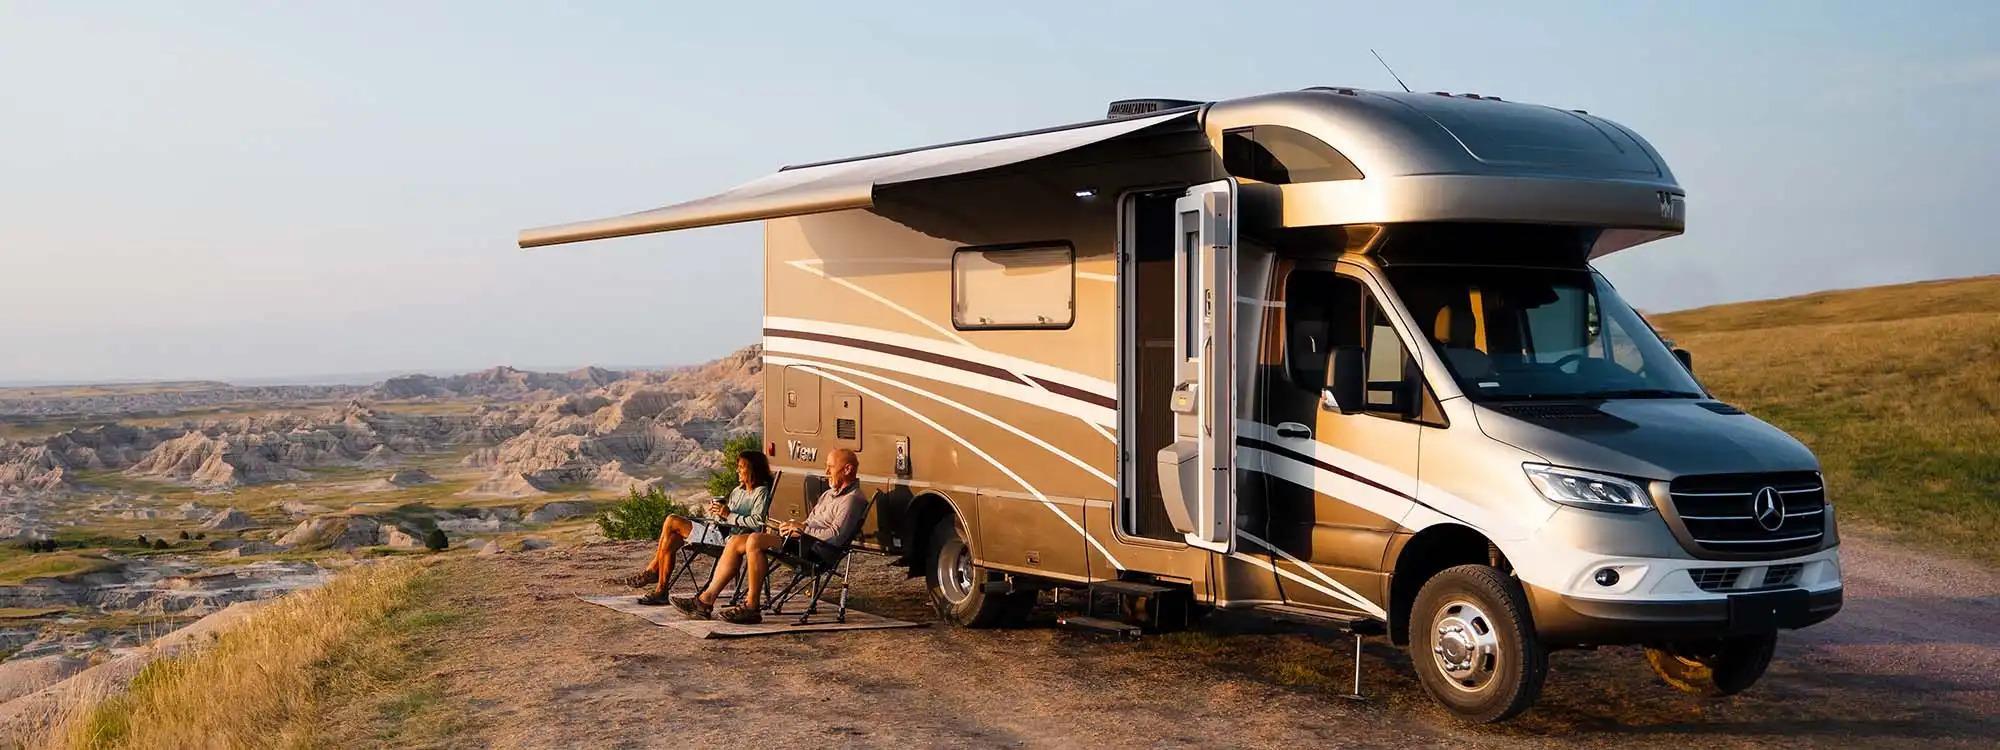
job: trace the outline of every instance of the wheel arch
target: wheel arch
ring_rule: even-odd
[[[965,507],[949,494],[939,490],[927,489],[912,498],[900,524],[904,537],[910,541],[903,549],[903,556],[898,562],[907,567],[911,577],[923,575],[921,568],[922,559],[931,544],[930,536],[939,519],[956,516],[969,532],[972,527],[970,516],[965,512]],[[964,543],[973,547],[976,556],[977,548],[976,535],[968,532]]]
[[[1427,527],[1408,537],[1394,554],[1395,563],[1391,570],[1389,585],[1388,629],[1393,643],[1405,646],[1409,640],[1409,614],[1419,591],[1427,581],[1438,573],[1458,565],[1471,564],[1490,565],[1510,573],[1499,550],[1486,535],[1468,526],[1454,523],[1444,523]]]

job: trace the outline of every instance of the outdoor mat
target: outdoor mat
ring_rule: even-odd
[[[740,625],[712,620],[691,620],[672,606],[645,606],[637,604],[637,595],[609,596],[578,595],[579,600],[633,616],[700,638],[720,638],[745,637],[807,632],[921,627],[921,624],[892,619],[848,608],[845,623],[836,621],[832,607],[824,604],[807,625],[794,625],[798,615],[804,611],[805,603],[797,601],[787,603],[785,611],[778,614],[766,613],[762,623],[754,625]]]

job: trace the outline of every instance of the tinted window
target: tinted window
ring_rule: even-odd
[[[1705,394],[1659,339],[1605,281],[1587,270],[1412,265],[1389,270],[1389,278],[1414,317],[1431,325],[1428,338],[1466,394],[1476,400],[1639,398],[1700,398]]]
[[[1381,308],[1358,280],[1328,271],[1292,271],[1285,281],[1284,326],[1287,376],[1297,387],[1315,392],[1326,386],[1332,348],[1347,346],[1362,347],[1367,382],[1365,409],[1392,412],[1400,411],[1398,400],[1416,392],[1411,379],[1415,372],[1408,352]]]
[[[1284,298],[1285,345],[1288,376],[1296,387],[1316,392],[1327,383],[1327,368],[1332,347],[1361,345],[1355,324],[1360,317],[1362,291],[1358,282],[1327,271],[1292,271],[1287,277]]]
[[[1259,126],[1229,131],[1224,134],[1224,166],[1229,175],[1275,184],[1361,179],[1363,174],[1343,155],[1314,136],[1295,129],[1279,126]]]

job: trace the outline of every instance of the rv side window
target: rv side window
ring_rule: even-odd
[[[1057,329],[1070,327],[1074,319],[1074,249],[1068,245],[1043,245],[961,249],[953,255],[953,324],[959,329]]]
[[[1359,179],[1364,176],[1344,155],[1319,139],[1302,131],[1282,126],[1265,125],[1226,131],[1224,135],[1223,152],[1225,170],[1232,176],[1273,184],[1283,184]]]

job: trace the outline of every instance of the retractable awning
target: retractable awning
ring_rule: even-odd
[[[784,170],[712,196],[637,213],[525,230],[519,234],[519,245],[524,248],[628,236],[872,206],[876,187],[969,173],[1006,166],[1100,142],[1176,119],[1196,116],[1193,110],[1164,114],[1107,121]]]

